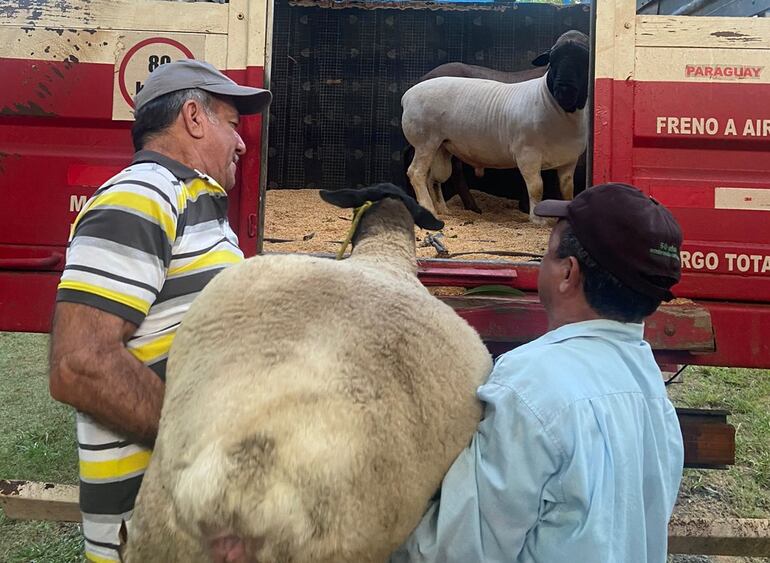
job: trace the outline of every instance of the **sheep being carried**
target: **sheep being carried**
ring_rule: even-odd
[[[325,200],[343,207],[358,207],[368,200],[374,203],[363,216],[354,235],[352,256],[342,262],[302,255],[256,256],[219,274],[196,299],[179,330],[169,357],[165,397],[156,447],[137,501],[125,555],[128,563],[258,561],[305,563],[381,563],[403,542],[419,520],[453,460],[468,443],[482,414],[474,392],[491,370],[491,358],[476,332],[448,306],[429,294],[417,278],[413,224],[436,230],[443,225],[396,186],[382,184],[365,189],[321,193]]]
[[[404,134],[416,151],[407,173],[420,205],[432,211],[447,212],[439,184],[451,176],[451,154],[475,168],[519,168],[526,183],[530,202],[530,220],[538,224],[545,221],[533,214],[534,206],[542,200],[543,192],[541,170],[557,169],[562,199],[572,199],[575,167],[587,144],[588,118],[585,109],[588,91],[588,37],[575,30],[562,34],[551,49],[534,60],[535,65],[549,64],[546,76],[512,84],[473,78],[441,77],[422,82],[409,89],[402,98],[402,126]]]

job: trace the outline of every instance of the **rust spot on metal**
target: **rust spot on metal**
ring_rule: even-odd
[[[70,55],[63,60],[65,69],[69,70],[72,66],[73,64],[77,64],[80,62],[78,58],[74,55]]]
[[[58,28],[46,27],[45,30],[47,31],[51,31],[56,33],[60,36],[62,36],[64,32],[64,30],[60,28]]]
[[[676,329],[673,325],[667,324],[666,324],[664,328],[664,332],[668,337],[674,336],[675,333],[676,335]]]
[[[64,77],[63,73],[56,67],[54,66],[52,69],[53,73],[57,75],[58,77],[63,79]]]

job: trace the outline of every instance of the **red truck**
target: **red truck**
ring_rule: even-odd
[[[565,26],[586,27],[592,38],[593,129],[587,184],[616,181],[634,184],[669,207],[682,225],[685,237],[681,257],[684,273],[673,303],[663,305],[646,325],[646,334],[661,363],[770,368],[770,103],[770,19],[637,15],[634,0],[596,0],[595,5],[566,7],[520,4],[464,4],[297,1],[274,3],[262,0],[183,4],[156,0],[66,0],[54,2],[18,3],[0,9],[0,195],[0,331],[49,331],[55,290],[63,265],[69,226],[87,198],[102,182],[130,161],[131,99],[149,72],[163,63],[185,56],[206,59],[243,84],[272,87],[276,97],[270,120],[281,120],[277,109],[309,104],[317,84],[303,81],[303,56],[329,58],[335,39],[320,34],[314,20],[373,46],[384,60],[400,64],[378,70],[355,64],[357,54],[351,49],[335,77],[321,76],[321,87],[355,87],[357,73],[393,72],[394,80],[382,82],[383,92],[397,102],[410,77],[428,69],[408,67],[429,48],[440,55],[422,65],[442,63],[453,35],[437,31],[450,19],[484,45],[471,62],[490,63],[485,54],[506,48],[505,41],[531,30],[542,48]],[[477,328],[494,353],[536,338],[546,330],[545,317],[536,297],[537,263],[443,260],[422,260],[419,274],[426,285],[470,287],[497,283],[522,290],[524,297],[455,296],[445,298]],[[268,119],[245,118],[241,132],[250,150],[241,161],[238,186],[231,200],[231,220],[247,256],[262,251],[262,232],[269,154]],[[405,28],[390,36],[362,25],[371,16],[384,31],[407,13],[413,22],[425,21],[426,36]],[[276,42],[290,19],[306,45],[293,54]],[[482,26],[502,18],[515,18],[514,34],[489,36]],[[270,71],[296,62],[298,70],[278,86]],[[533,47],[517,54],[520,67],[532,59]],[[390,121],[398,125],[398,107],[390,102]],[[299,143],[311,141],[292,131]],[[292,105],[280,98],[295,95]]]

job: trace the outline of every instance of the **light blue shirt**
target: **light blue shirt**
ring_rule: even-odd
[[[679,424],[648,343],[643,341],[643,325],[595,320],[565,325],[498,358],[489,380],[478,389],[478,396],[485,405],[485,414],[469,447],[461,453],[444,478],[439,501],[432,504],[408,541],[391,556],[391,563],[414,562],[461,563],[531,562],[544,563],[664,563],[667,550],[667,526],[676,498],[683,468],[683,446]]]

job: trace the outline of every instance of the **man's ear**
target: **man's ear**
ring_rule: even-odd
[[[180,117],[188,133],[194,138],[199,139],[203,137],[205,128],[205,122],[208,118],[204,106],[195,100],[187,100],[183,105],[180,113]]]
[[[569,256],[564,259],[563,268],[563,277],[558,288],[564,293],[582,289],[582,274],[579,263],[575,256]]]

